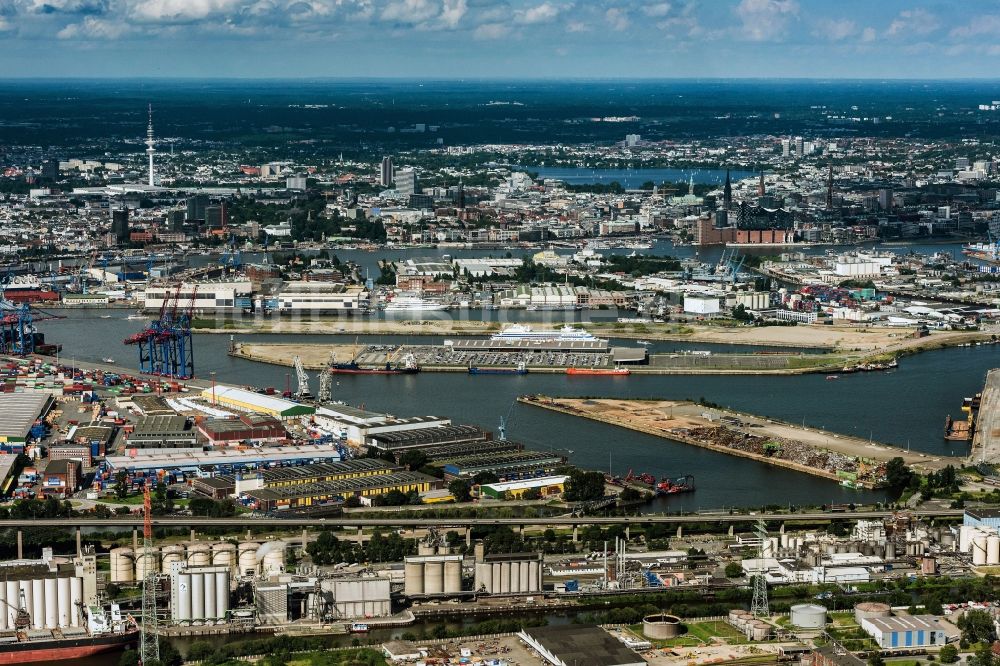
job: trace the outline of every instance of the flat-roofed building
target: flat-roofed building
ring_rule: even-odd
[[[235,387],[221,386],[205,388],[200,397],[211,404],[242,412],[253,412],[272,416],[282,420],[290,420],[300,416],[312,414],[316,411],[314,407],[296,402]]]
[[[403,493],[415,492],[421,493],[442,487],[443,481],[418,472],[394,472],[378,475],[350,478],[324,482],[302,484],[283,487],[260,488],[243,493],[243,497],[249,500],[256,509],[263,511],[276,511],[305,508],[337,503],[350,497],[370,498],[396,490]]]
[[[172,304],[175,300],[184,308],[191,308],[200,312],[239,312],[251,306],[252,284],[248,281],[220,282],[182,283],[179,293],[175,285],[151,285],[146,288],[143,298],[143,308],[150,311],[158,311],[163,305],[166,298]]]
[[[450,425],[450,419],[432,416],[397,418],[392,415],[372,412],[344,405],[327,404],[317,408],[315,412],[315,422],[320,427],[341,434],[352,444],[363,445],[369,437],[381,434]]]
[[[871,635],[881,649],[914,648],[921,648],[943,646],[947,640],[945,628],[938,617],[931,615],[907,615],[903,616],[863,618],[861,622],[862,629]]]
[[[360,312],[368,299],[368,295],[364,288],[359,286],[351,286],[333,282],[295,281],[284,283],[277,299],[279,313],[285,314],[306,313],[339,313]]]
[[[242,442],[255,443],[269,443],[278,442],[286,439],[288,435],[281,420],[269,415],[244,414],[235,419],[210,418],[198,421],[197,426],[198,431],[213,445],[224,445]]]
[[[50,393],[41,392],[37,393],[0,393],[0,450],[5,453],[23,453],[25,445],[31,436],[31,432],[37,420],[44,417],[52,407],[54,403],[54,398]]]
[[[475,425],[450,425],[380,433],[370,436],[366,442],[369,447],[373,447],[381,451],[390,451],[396,453],[412,449],[418,449],[425,450],[429,448],[463,443],[484,442],[492,440],[492,434]]]
[[[645,659],[598,626],[568,625],[523,628],[518,636],[538,652],[542,658],[554,666],[646,666]]]
[[[145,454],[167,449],[171,450],[189,452],[200,451],[203,447],[198,441],[198,433],[186,417],[178,415],[143,416],[130,432],[123,430],[121,435],[122,441],[119,450],[125,449],[141,454]]]

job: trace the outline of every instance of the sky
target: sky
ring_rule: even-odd
[[[75,77],[251,77],[256,78],[315,77],[496,78],[691,78],[716,77],[893,78],[1000,78],[1000,0],[664,0],[0,0],[0,78]]]

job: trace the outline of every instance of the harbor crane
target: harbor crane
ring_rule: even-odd
[[[141,373],[187,380],[194,377],[193,342],[191,326],[197,295],[197,285],[193,286],[187,309],[180,309],[180,300],[182,284],[178,283],[173,292],[165,291],[158,318],[150,323],[145,329],[125,339],[124,345],[137,345],[139,350],[139,368]]]
[[[307,399],[312,397],[309,382],[309,377],[305,370],[300,357],[297,354],[293,359],[293,364],[297,379],[297,391],[293,394],[296,399]]]

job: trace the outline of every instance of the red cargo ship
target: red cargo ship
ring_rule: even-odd
[[[58,638],[54,636],[50,639],[28,640],[26,636],[13,643],[0,644],[0,665],[69,660],[74,660],[107,652],[123,649],[138,641],[139,631],[133,630],[125,633],[82,637],[78,638]]]
[[[599,376],[625,376],[630,375],[630,370],[626,368],[580,368],[570,367],[565,370],[565,374],[570,375]]]

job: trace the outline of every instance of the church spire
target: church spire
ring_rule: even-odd
[[[727,210],[731,209],[732,203],[732,190],[730,174],[730,170],[727,168],[723,194],[723,209]]]

